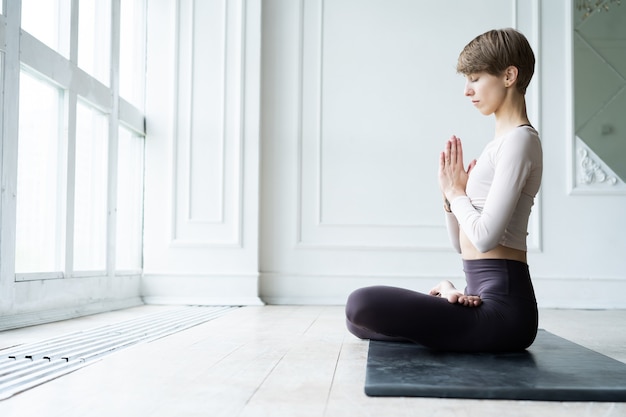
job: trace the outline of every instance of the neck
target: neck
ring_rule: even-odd
[[[495,136],[499,137],[511,130],[523,124],[530,124],[529,120],[527,116],[526,105],[524,96],[514,91],[510,91],[502,106],[494,113],[496,119],[495,130]]]

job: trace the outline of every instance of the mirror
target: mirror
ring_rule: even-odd
[[[612,185],[626,182],[626,6],[615,0],[589,1],[574,0],[573,26],[574,68],[574,119],[575,133],[580,145],[578,151],[577,182],[584,184],[602,183]]]

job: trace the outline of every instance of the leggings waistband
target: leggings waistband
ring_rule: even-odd
[[[463,260],[463,267],[465,272],[467,285],[466,293],[473,295],[494,294],[516,296],[527,298],[534,298],[534,291],[532,285],[528,266],[526,263],[514,260],[500,259],[479,259],[477,260]]]

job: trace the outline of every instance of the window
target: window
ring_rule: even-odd
[[[63,270],[64,214],[65,151],[64,139],[61,135],[60,116],[61,93],[58,88],[45,81],[35,78],[22,70],[20,79],[19,122],[16,227],[16,272],[54,272]]]
[[[111,34],[111,0],[80,0],[79,5],[78,64],[77,65],[106,85],[109,85],[110,68]]]
[[[71,0],[50,0],[46,1],[36,0],[22,0],[22,9],[21,13],[22,17],[21,26],[26,31],[49,47],[55,50],[67,58],[69,58],[69,24]]]
[[[115,275],[140,273],[142,266],[143,170],[145,130],[143,118],[145,18],[145,0],[49,0],[22,0],[3,5],[11,10],[22,7],[21,27],[6,18],[8,24],[0,28],[7,40],[19,40],[20,54],[0,54],[14,61],[5,63],[9,69],[15,66],[22,69],[19,78],[19,97],[5,96],[5,106],[14,106],[19,122],[17,142],[3,138],[4,145],[17,151],[15,238],[15,271],[17,280],[32,280]],[[114,27],[125,37],[123,42],[110,42]],[[12,235],[4,222],[2,229],[3,237]],[[72,5],[77,6],[78,16],[70,18]],[[110,81],[120,79],[120,85]]]
[[[75,168],[74,225],[74,243],[73,270],[78,271],[106,270],[107,213],[108,141],[108,117],[80,101],[77,103],[76,120]]]
[[[145,71],[145,64],[144,60],[145,52],[145,13],[143,1],[121,1],[121,18],[120,37],[123,41],[120,45],[120,69],[119,73],[120,89],[120,96],[139,108],[143,110],[144,85],[135,81],[142,78]]]
[[[117,218],[117,227],[116,262],[118,270],[127,271],[133,271],[140,270],[142,266],[143,205],[144,148],[144,142],[142,137],[121,126],[119,131],[118,152]]]

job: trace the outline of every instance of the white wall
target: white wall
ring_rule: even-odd
[[[540,304],[544,307],[626,307],[622,294],[626,291],[625,195],[605,190],[576,189],[572,112],[570,8],[563,2],[485,0],[477,2],[428,3],[405,0],[273,0],[204,2],[188,0],[173,2],[153,0],[149,2],[148,118],[144,295],[147,302],[258,303],[260,298],[269,303],[343,303],[350,290],[368,284],[390,284],[425,290],[444,277],[463,283],[460,259],[448,246],[436,177],[437,154],[451,133],[463,138],[467,156],[476,156],[492,136],[493,120],[477,113],[463,96],[463,80],[454,70],[459,51],[473,37],[491,28],[513,26],[526,33],[537,54],[538,67],[528,95],[531,120],[539,129],[544,145],[545,170],[541,196],[532,215],[529,260]]]

